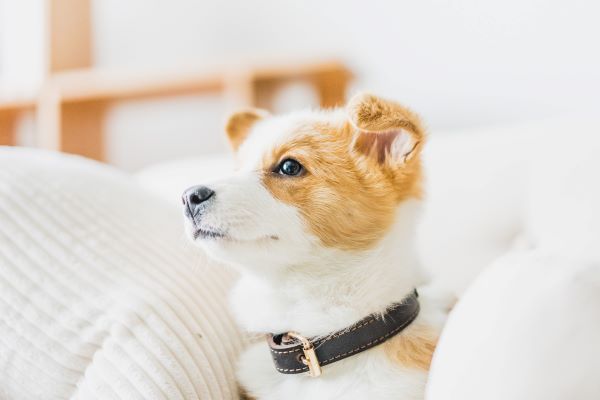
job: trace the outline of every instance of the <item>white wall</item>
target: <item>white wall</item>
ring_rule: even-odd
[[[45,42],[43,18],[45,14],[45,5],[44,0],[0,0],[0,97],[29,96],[36,91],[45,76],[47,55],[44,49]]]
[[[599,104],[600,80],[600,56],[598,50],[600,3],[592,0],[506,0],[493,2],[477,0],[358,1],[354,0],[307,0],[295,2],[272,0],[127,0],[94,0],[95,59],[98,65],[106,67],[137,67],[154,69],[232,62],[340,57],[348,63],[358,74],[355,87],[395,98],[409,105],[424,116],[432,131],[534,119],[585,107],[592,109]],[[166,102],[148,102],[118,106],[108,120],[110,134],[109,153],[116,163],[128,169],[134,169],[150,161],[225,149],[221,136],[221,122],[227,107],[222,102],[188,98]]]

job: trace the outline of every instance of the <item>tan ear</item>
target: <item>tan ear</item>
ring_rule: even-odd
[[[269,115],[269,114],[266,110],[258,109],[249,109],[240,111],[233,114],[228,118],[225,128],[229,141],[235,152],[241,144],[246,138],[252,126],[261,119]]]
[[[365,155],[373,157],[380,163],[399,165],[406,163],[419,153],[425,138],[424,130],[418,116],[406,108],[394,102],[363,93],[354,96],[347,105],[347,111],[351,123],[357,131],[353,145],[355,150]]]

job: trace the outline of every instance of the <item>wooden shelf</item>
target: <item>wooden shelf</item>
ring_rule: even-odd
[[[251,67],[234,72],[198,71],[181,70],[162,72],[143,72],[85,69],[58,73],[49,78],[45,86],[46,91],[49,88],[57,93],[64,102],[71,102],[97,100],[117,101],[138,98],[171,96],[198,93],[219,92],[243,79],[258,82],[304,80],[317,79],[321,76],[335,76],[347,80],[351,79],[351,74],[341,63],[335,62],[283,65],[272,67]],[[0,93],[0,110],[15,111],[35,108],[37,97],[23,98],[25,97],[12,98],[2,97]]]
[[[103,147],[103,117],[107,107],[110,103],[134,99],[194,94],[225,93],[236,105],[270,108],[277,88],[292,82],[303,81],[313,85],[319,97],[321,107],[333,107],[344,102],[347,86],[352,76],[344,65],[336,61],[312,63],[297,63],[239,68],[222,68],[150,72],[83,69],[54,73],[48,77],[37,97],[8,99],[0,97],[0,144],[14,144],[14,132],[15,120],[22,111],[35,110],[38,118],[39,142],[42,147],[79,154],[100,160],[104,160]]]
[[[105,71],[92,71],[78,71],[56,74],[49,82],[65,102],[72,102],[98,100],[115,101],[148,97],[158,97],[222,91],[225,86],[225,80],[222,74],[210,73],[192,73],[180,72],[158,73],[140,73]]]
[[[7,112],[27,110],[33,110],[36,104],[36,100],[34,97],[28,98],[21,97],[17,98],[4,99],[0,97],[0,112],[7,111]]]

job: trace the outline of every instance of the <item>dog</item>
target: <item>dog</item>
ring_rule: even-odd
[[[236,268],[241,275],[231,294],[231,304],[235,317],[246,331],[269,334],[267,342],[254,343],[239,359],[238,380],[250,399],[422,399],[432,356],[447,313],[446,303],[429,287],[416,288],[426,282],[415,249],[415,226],[418,219],[423,180],[420,156],[425,140],[425,130],[418,116],[397,103],[368,94],[353,96],[345,108],[303,111],[274,117],[264,110],[249,109],[233,114],[226,123],[226,132],[236,157],[236,172],[228,178],[188,189],[182,197],[187,233],[210,257]],[[324,360],[325,348],[332,356]]]

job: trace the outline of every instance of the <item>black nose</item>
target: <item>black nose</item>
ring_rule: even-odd
[[[182,199],[184,206],[187,206],[192,216],[195,216],[201,204],[205,202],[215,194],[215,192],[207,187],[203,186],[195,186],[186,190],[183,195]]]

